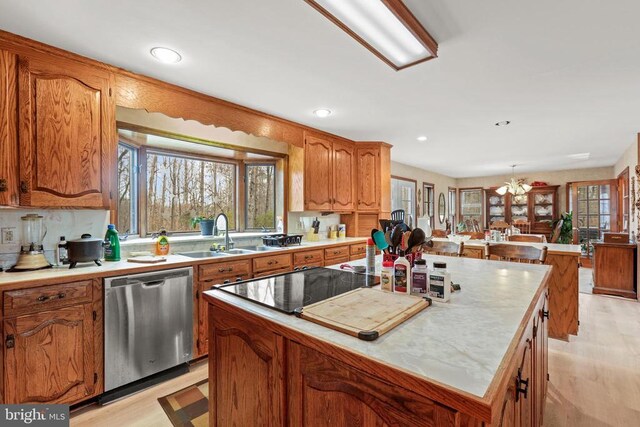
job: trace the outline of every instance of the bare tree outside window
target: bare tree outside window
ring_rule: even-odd
[[[275,164],[248,164],[246,168],[246,229],[259,229],[263,228],[271,229],[275,228]]]
[[[224,212],[229,219],[229,229],[235,229],[236,225],[235,217],[236,169],[235,164],[190,158],[155,152],[147,152],[147,232],[155,232],[164,229],[175,232],[187,232],[192,231],[190,223],[192,216],[211,216]]]

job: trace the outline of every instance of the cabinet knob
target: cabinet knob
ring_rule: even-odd
[[[26,181],[21,181],[20,184],[20,191],[23,193],[28,193],[29,189],[28,185]]]
[[[6,179],[0,179],[0,192],[4,192],[7,191],[7,183]]]
[[[14,335],[7,335],[6,340],[6,348],[13,348],[15,344]]]

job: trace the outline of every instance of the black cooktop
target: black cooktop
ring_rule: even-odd
[[[213,287],[214,289],[221,290],[271,308],[290,314],[297,308],[303,307],[361,287],[379,285],[379,278],[375,276],[355,273],[332,269],[318,267],[305,270]]]

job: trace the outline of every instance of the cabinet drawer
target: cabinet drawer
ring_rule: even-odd
[[[361,255],[364,256],[366,252],[366,245],[367,244],[363,243],[361,244],[351,245],[350,250],[350,255],[353,256]]]
[[[218,282],[223,283],[221,279],[233,277],[241,277],[245,278],[249,277],[250,271],[250,260],[239,260],[237,261],[231,261],[205,265],[201,265],[199,268],[199,273],[198,280],[204,282]]]
[[[278,270],[285,269],[291,267],[291,254],[280,254],[282,255],[269,256],[265,257],[257,258],[253,260],[253,267],[254,273],[261,273],[267,271]]]
[[[296,267],[307,266],[311,264],[322,264],[324,260],[324,252],[321,250],[314,250],[312,251],[307,251],[294,253],[294,266]]]
[[[326,248],[324,251],[325,259],[331,259],[332,263],[336,258],[342,258],[346,257],[347,261],[350,254],[349,246],[336,246],[338,247]]]
[[[40,311],[59,306],[86,302],[90,302],[92,298],[92,280],[83,281],[18,290],[4,292],[3,299],[4,315],[8,316],[15,314]]]

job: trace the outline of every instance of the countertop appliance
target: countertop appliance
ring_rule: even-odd
[[[193,269],[189,267],[104,279],[104,294],[105,298],[104,317],[105,333],[104,356],[105,392],[130,384],[131,392],[143,387],[136,387],[134,382],[180,365],[186,366],[186,362],[192,359],[193,337]],[[129,393],[125,389],[118,397]]]
[[[51,267],[44,254],[43,243],[44,238],[47,232],[43,222],[43,216],[36,214],[28,214],[21,217],[22,225],[21,250],[16,266],[7,271],[28,271]]]
[[[379,284],[379,280],[377,276],[347,272],[339,270],[318,267],[295,272],[291,272],[259,279],[237,282],[232,284],[216,286],[212,289],[220,290],[288,314],[293,314],[295,309],[312,304],[361,287],[372,286]]]
[[[102,265],[100,261],[104,254],[103,250],[104,244],[104,240],[99,238],[94,238],[89,234],[82,234],[80,239],[68,240],[66,243],[57,245],[67,249],[69,266],[70,269],[74,268],[80,262],[94,262],[98,267]]]

